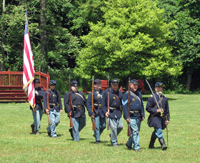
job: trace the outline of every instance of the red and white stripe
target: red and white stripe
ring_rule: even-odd
[[[34,74],[35,72],[34,67],[34,63],[32,49],[31,47],[29,33],[26,33],[24,36],[24,43],[23,60],[23,88],[28,97],[29,102],[33,109],[35,106],[35,97],[34,80]]]

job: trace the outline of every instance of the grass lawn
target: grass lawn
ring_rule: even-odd
[[[123,120],[124,127],[118,138],[118,142],[119,148],[113,148],[111,145],[109,136],[110,130],[105,129],[101,136],[102,143],[96,146],[93,135],[91,119],[89,118],[87,112],[87,125],[80,133],[80,142],[73,142],[68,131],[69,127],[69,120],[66,113],[61,114],[61,122],[57,128],[58,138],[51,138],[47,136],[46,128],[48,123],[47,117],[44,113],[41,123],[41,135],[38,136],[31,134],[31,130],[30,125],[33,121],[32,114],[29,108],[29,104],[25,103],[17,104],[13,103],[7,104],[0,104],[0,162],[110,162],[171,162],[200,162],[200,152],[199,148],[200,144],[200,127],[199,123],[200,111],[200,95],[170,94],[166,96],[169,98],[170,118],[170,122],[168,126],[169,134],[169,145],[166,151],[161,150],[158,140],[156,140],[155,146],[159,148],[153,150],[149,150],[148,145],[153,128],[149,128],[146,123],[148,115],[148,112],[144,121],[141,125],[140,140],[141,152],[136,152],[132,150],[128,150],[125,145],[128,139],[127,134],[127,124]],[[145,106],[149,95],[143,96]],[[163,131],[166,143],[167,143],[166,130]]]

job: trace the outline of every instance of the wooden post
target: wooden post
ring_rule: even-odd
[[[42,83],[41,79],[41,75],[40,68],[39,69],[39,75],[40,87],[42,86],[41,82]]]
[[[9,85],[10,87],[10,68],[8,68],[8,75]]]

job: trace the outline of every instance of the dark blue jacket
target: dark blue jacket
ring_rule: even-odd
[[[111,110],[110,108],[110,116],[108,117],[113,118],[121,118],[122,112],[121,107],[120,109],[122,97],[123,95],[121,91],[117,90],[116,93],[111,87],[109,90],[109,106],[113,108],[118,108],[115,110]],[[103,111],[104,115],[107,111],[107,94],[108,90],[104,91],[102,103]],[[116,96],[117,94],[118,98]],[[118,99],[119,97],[119,101]]]
[[[64,96],[64,100],[65,112],[68,113],[72,111],[72,114],[71,115],[73,118],[86,117],[85,114],[86,101],[87,101],[83,93],[84,92],[77,91],[77,93],[75,93],[75,92],[71,90],[70,93],[71,91],[71,96],[72,104],[74,107],[74,111],[71,105],[71,109],[69,106],[69,92],[66,92]],[[82,107],[79,107],[80,106]]]
[[[165,124],[166,116],[168,121],[169,121],[170,117],[169,110],[168,99],[164,96],[162,94],[163,100],[162,98],[161,104],[159,103],[160,106],[158,107],[162,107],[164,111],[164,116],[161,117],[159,112],[158,114],[157,111],[157,107],[154,108],[154,107],[156,104],[155,99],[154,101],[154,97],[149,97],[148,101],[147,102],[146,108],[147,112],[151,113],[150,114],[148,119],[148,123],[149,127],[153,127],[165,129],[166,125]],[[156,93],[154,94],[157,100],[158,102],[159,100],[159,95]]]
[[[62,111],[62,104],[60,96],[59,91],[54,89],[55,90],[48,89],[49,95],[49,100],[50,110],[53,111],[55,109],[58,113],[61,109]],[[44,108],[47,109],[47,91],[45,91],[43,98],[44,104]]]
[[[105,117],[102,110],[102,102],[103,96],[103,92],[101,89],[100,91],[94,90],[94,105],[96,112],[94,110],[92,113],[92,93],[89,94],[87,101],[87,108],[89,116],[91,116],[95,114],[95,116],[101,116],[99,117],[103,118]]]
[[[38,110],[43,110],[43,108],[42,101],[44,92],[42,88],[40,87],[36,88],[35,87],[35,91],[37,91],[39,95],[36,95],[35,93],[35,109]],[[30,110],[32,110],[32,108],[30,105]]]
[[[130,114],[130,118],[133,119],[140,119],[140,121],[142,117],[145,117],[143,102],[143,100],[141,92],[138,91],[134,92],[131,90],[129,91],[131,91],[130,96],[130,111],[139,111],[139,113]],[[129,118],[128,107],[128,90],[123,96],[122,103],[124,114],[124,118],[127,119]],[[134,97],[133,95],[131,95],[132,93],[136,95],[138,97]]]

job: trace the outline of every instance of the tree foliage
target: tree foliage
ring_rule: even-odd
[[[112,77],[116,76],[119,78],[127,78],[127,76],[138,77],[146,76],[147,77],[152,76],[156,77],[162,74],[168,74],[172,75],[179,74],[181,70],[181,64],[177,61],[173,60],[173,57],[171,53],[172,47],[166,41],[173,39],[170,35],[170,29],[175,28],[173,20],[167,24],[162,17],[164,10],[159,9],[153,1],[149,0],[118,0],[112,1],[110,0],[105,3],[105,7],[102,7],[102,12],[104,12],[103,20],[96,23],[98,24],[90,23],[91,30],[88,35],[81,37],[81,38],[86,45],[80,52],[77,61],[76,73],[85,78],[89,78],[94,74],[100,77],[105,77],[109,71]]]
[[[199,32],[200,26],[200,20],[199,18],[200,14],[200,10],[199,12],[200,5],[199,1],[181,0],[159,0],[158,6],[161,8],[165,9],[164,15],[166,19],[168,22],[172,21],[176,21],[176,24],[177,28],[172,29],[172,35],[175,39],[168,43],[174,47],[174,48],[172,52],[175,57],[173,57],[183,63],[184,69],[184,74],[188,74],[189,75],[187,76],[191,78],[191,74],[196,70],[200,68],[200,30]],[[190,85],[190,79],[188,77],[188,88]]]

